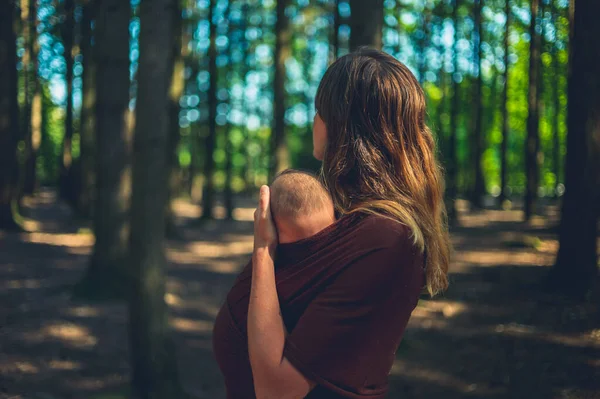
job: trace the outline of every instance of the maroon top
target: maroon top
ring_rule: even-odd
[[[408,228],[394,221],[378,216],[351,213],[315,235],[299,242],[278,245],[275,264],[277,289],[283,318],[288,334],[283,354],[302,374],[317,384],[307,397],[312,399],[353,398],[384,398],[388,388],[388,376],[407,323],[424,285],[423,255],[414,246]],[[238,277],[217,317],[213,332],[213,349],[224,378],[229,399],[246,399],[255,397],[247,344],[247,319],[252,269],[249,263]]]

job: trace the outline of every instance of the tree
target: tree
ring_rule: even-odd
[[[213,209],[214,203],[214,186],[213,177],[215,168],[214,153],[216,146],[217,124],[216,125],[217,107],[217,93],[218,71],[216,60],[217,56],[216,40],[217,36],[217,26],[214,14],[216,6],[215,0],[211,0],[209,4],[209,13],[208,17],[210,26],[210,42],[208,51],[209,65],[209,73],[208,106],[209,109],[208,116],[209,133],[205,140],[204,167],[204,182],[202,198],[202,214],[201,218],[205,220],[214,218],[214,213]]]
[[[19,136],[19,126],[18,122],[19,114],[17,95],[17,75],[16,34],[15,30],[16,24],[16,12],[12,1],[1,1],[0,6],[0,228],[14,230],[19,229],[13,210],[17,195],[16,179],[17,173],[17,164],[16,153]]]
[[[600,12],[600,3],[594,0],[574,0],[574,22],[571,27],[570,55],[568,83],[567,149],[565,173],[566,190],[563,201],[559,237],[559,248],[555,264],[551,275],[554,286],[561,291],[576,295],[583,295],[592,287],[598,274],[597,225],[600,207],[600,121],[600,80],[597,73],[600,68],[600,52],[597,47],[596,40],[600,35],[600,25],[595,18]]]
[[[452,98],[450,116],[450,130],[447,148],[447,158],[446,162],[447,172],[447,187],[446,194],[447,200],[448,218],[450,223],[456,222],[457,216],[455,202],[457,194],[457,182],[458,160],[456,155],[458,130],[458,121],[460,101],[460,94],[457,76],[459,69],[458,42],[459,37],[458,32],[459,27],[458,22],[458,13],[460,5],[460,0],[454,0],[452,16],[454,27],[454,37],[452,51],[453,70],[452,85]]]
[[[140,21],[138,87],[136,110],[136,122],[133,151],[132,208],[131,216],[130,259],[134,277],[133,292],[130,302],[130,337],[133,391],[136,397],[151,399],[176,398],[181,395],[173,346],[170,338],[167,308],[164,298],[165,294],[166,264],[164,249],[165,217],[155,217],[163,214],[168,196],[170,122],[169,89],[172,72],[172,57],[163,56],[173,52],[173,39],[176,35],[172,13],[181,11],[175,3],[179,0],[143,0],[140,5]]]
[[[183,53],[184,49],[182,44],[183,36],[183,29],[182,10],[178,1],[175,1],[176,10],[171,13],[173,17],[173,31],[171,47],[170,73],[172,74],[169,91],[169,139],[167,151],[168,157],[168,163],[170,171],[169,176],[169,194],[165,208],[165,217],[166,231],[168,236],[172,237],[176,235],[175,230],[174,212],[172,206],[172,201],[178,193],[180,189],[179,168],[179,160],[177,156],[177,150],[181,136],[180,131],[179,119],[180,107],[179,102],[184,92],[185,80],[185,56]]]
[[[96,74],[95,140],[96,144],[96,184],[93,223],[95,242],[91,261],[86,274],[79,288],[84,293],[94,293],[108,295],[123,295],[128,285],[128,278],[125,268],[129,229],[129,215],[130,169],[128,162],[130,135],[130,128],[127,123],[129,111],[129,27],[131,12],[130,3],[119,0],[103,0],[98,4],[94,34]]]
[[[552,134],[553,150],[552,149],[553,167],[553,171],[555,178],[555,193],[557,193],[557,187],[560,181],[561,173],[560,148],[559,125],[560,123],[560,87],[561,69],[557,46],[558,38],[557,14],[559,14],[558,1],[554,0],[551,12],[552,19],[552,23],[554,27],[555,39],[551,44],[550,43],[554,76],[554,82],[552,91],[553,103]]]
[[[339,51],[339,35],[340,21],[339,4],[339,0],[334,0],[332,4],[332,8],[333,22],[330,34],[329,45],[330,49],[329,64],[333,63],[337,59]]]
[[[228,120],[225,127],[225,177],[224,198],[224,202],[227,220],[233,220],[234,200],[232,184],[233,178],[233,159],[235,149],[232,142],[231,131],[231,122]],[[234,73],[233,62],[233,45],[231,41],[235,33],[231,19],[231,3],[228,3],[225,13],[224,18],[228,23],[228,35],[230,39],[229,44],[227,48],[228,52],[228,63],[226,69],[226,77],[229,82],[232,78]],[[231,109],[232,106],[231,96],[228,96],[228,101]]]
[[[483,84],[482,61],[483,27],[483,18],[482,14],[483,0],[477,0],[475,6],[474,15],[477,41],[475,50],[477,67],[477,75],[474,87],[474,128],[472,153],[474,180],[474,184],[471,195],[471,202],[476,207],[482,207],[483,196],[485,193],[485,185],[482,167],[482,156],[484,149],[483,120],[483,103],[482,90]]]
[[[37,9],[36,5],[37,1],[31,0],[28,5],[29,9],[28,15],[29,31],[30,37],[28,43],[29,48],[28,52],[31,54],[32,86],[31,100],[29,101],[30,107],[28,110],[28,122],[29,128],[25,138],[25,159],[24,172],[23,193],[30,195],[34,193],[37,185],[36,172],[36,167],[37,153],[39,149],[41,141],[42,113],[42,98],[41,87],[38,77],[38,61],[39,45],[37,39]]]
[[[531,0],[530,12],[531,20],[529,29],[530,41],[529,77],[528,90],[528,103],[527,132],[525,160],[526,176],[526,188],[524,208],[524,212],[525,221],[529,221],[533,215],[538,186],[539,174],[539,159],[538,155],[539,149],[539,99],[538,92],[539,84],[538,80],[540,57],[540,44],[541,38],[536,29],[538,17],[539,0]]]
[[[73,163],[72,148],[72,142],[74,129],[73,118],[73,69],[74,59],[73,55],[74,43],[75,19],[74,12],[74,0],[64,0],[64,22],[62,28],[62,34],[66,72],[65,76],[66,88],[66,101],[65,130],[61,160],[60,177],[59,186],[61,197],[72,203],[75,195],[74,191],[73,178],[71,167]]]
[[[350,20],[351,33],[350,36],[350,51],[353,51],[362,46],[370,46],[378,49],[382,49],[382,34],[384,18],[384,0],[371,0],[367,1],[361,0],[350,0],[351,13]]]
[[[82,87],[82,105],[80,115],[80,156],[79,163],[81,181],[79,183],[81,187],[77,194],[77,208],[80,214],[87,216],[92,216],[92,199],[94,198],[95,182],[94,166],[95,126],[96,84],[95,86],[96,71],[92,43],[92,22],[94,18],[94,0],[86,0],[83,4],[83,10],[81,24],[81,42],[80,47],[83,60]]]
[[[285,89],[286,69],[285,62],[288,58],[290,54],[290,41],[291,35],[288,18],[285,13],[288,0],[277,0],[276,11],[277,19],[275,27],[276,42],[274,55],[275,65],[273,84],[274,97],[273,102],[273,120],[271,140],[271,155],[272,159],[269,171],[269,182],[273,179],[275,174],[289,167],[290,163],[289,154],[285,134],[285,120],[286,102]]]
[[[504,50],[504,55],[503,59],[504,67],[503,81],[504,79],[502,98],[502,137],[500,153],[500,171],[501,175],[500,192],[499,200],[501,204],[506,198],[506,190],[508,173],[507,166],[507,149],[509,137],[509,124],[508,101],[509,75],[509,58],[510,44],[509,39],[510,29],[511,13],[510,0],[505,0],[505,18],[506,16],[503,42]]]

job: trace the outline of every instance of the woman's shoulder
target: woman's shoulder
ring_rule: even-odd
[[[372,245],[379,248],[400,249],[408,246],[413,242],[411,230],[405,225],[391,218],[380,215],[370,214],[366,214],[361,217],[356,226],[355,232],[357,236],[363,243]]]

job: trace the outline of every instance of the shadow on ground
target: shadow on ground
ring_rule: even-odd
[[[499,399],[571,399],[600,398],[600,322],[597,302],[572,303],[543,290],[541,284],[557,249],[552,227],[556,222],[554,209],[547,207],[545,216],[525,230],[519,222],[519,211],[502,212],[491,209],[462,215],[462,227],[454,230],[453,239],[456,249],[449,292],[434,300],[422,299],[414,313],[390,377],[390,398]],[[71,299],[69,288],[82,277],[92,243],[89,232],[73,221],[65,207],[57,204],[50,192],[44,193],[28,203],[29,233],[0,235],[0,398],[59,398],[63,399],[108,398],[107,393],[125,390],[128,382],[126,310],[123,304],[91,303]],[[222,382],[211,352],[212,322],[236,274],[247,260],[252,247],[252,200],[246,200],[236,214],[237,221],[217,221],[193,227],[199,209],[181,202],[178,213],[179,238],[168,242],[167,249],[170,265],[167,296],[182,378],[188,391],[200,398],[224,398]]]

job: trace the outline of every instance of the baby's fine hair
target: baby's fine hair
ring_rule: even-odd
[[[294,218],[300,216],[307,215],[327,207],[333,211],[333,202],[327,190],[317,177],[308,172],[292,169],[288,169],[279,173],[273,181],[270,188],[271,194],[271,209],[272,213],[275,218]]]

